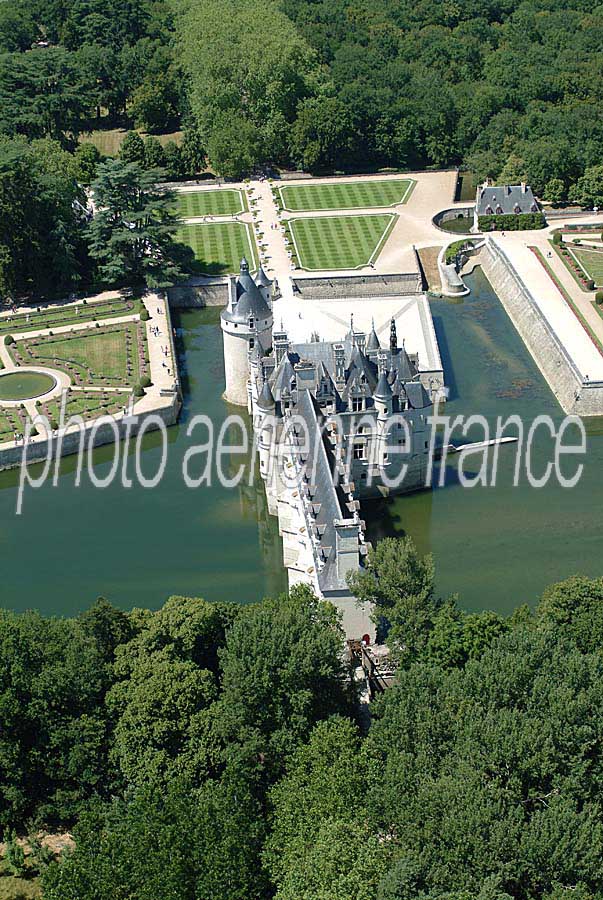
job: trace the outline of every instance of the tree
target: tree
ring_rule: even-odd
[[[92,185],[97,211],[89,226],[90,253],[97,260],[100,277],[111,284],[146,284],[150,287],[166,287],[181,277],[185,266],[189,264],[191,254],[173,239],[179,222],[174,211],[173,195],[165,189],[157,187],[156,182],[162,175],[160,170],[143,171],[138,164],[114,160],[99,165],[97,177]]]
[[[23,5],[19,6],[2,2],[0,6],[0,50],[7,51],[25,51],[30,48],[37,34],[36,24],[29,11]]]
[[[375,709],[366,747],[379,757],[377,785],[369,792],[369,816],[378,823],[381,833],[392,835],[394,857],[416,861],[414,877],[421,894],[433,896],[465,891],[472,897],[480,893],[486,882],[500,891],[522,900],[552,891],[555,883],[586,886],[594,896],[602,889],[597,858],[603,845],[603,823],[600,807],[591,790],[603,771],[603,757],[599,750],[600,724],[588,713],[600,704],[603,693],[603,664],[599,654],[582,654],[561,630],[523,626],[500,638],[492,647],[460,669],[449,670],[420,663],[400,672],[398,683]]]
[[[206,164],[206,154],[201,137],[197,130],[190,128],[185,129],[181,150],[182,166],[185,175],[194,176],[204,171]]]
[[[587,168],[583,176],[578,180],[576,184],[572,185],[569,192],[569,199],[585,207],[603,207],[603,165],[597,165]]]
[[[157,78],[151,74],[133,93],[130,106],[130,111],[135,123],[136,127],[146,131],[155,131],[160,132],[166,130],[173,122],[176,114],[174,90],[167,77]]]
[[[603,579],[590,579],[579,576],[575,576],[565,581],[551,586],[543,594],[536,611],[537,622],[541,627],[559,629],[574,641],[580,650],[585,653],[603,651]]]
[[[442,602],[434,596],[435,588],[435,572],[432,556],[419,557],[411,538],[396,539],[386,538],[378,543],[369,553],[366,569],[352,575],[349,581],[350,587],[359,602],[375,604],[374,618],[389,635],[388,641],[396,653],[407,661],[411,660],[424,646],[438,610]]]
[[[93,639],[73,620],[44,619],[34,612],[19,616],[4,611],[0,616],[0,769],[3,773],[0,791],[0,823],[16,828],[35,813],[45,822],[68,822],[74,815],[84,799],[94,793],[110,790],[112,782],[107,759],[107,719],[104,707],[104,696],[109,684],[109,670]]]
[[[216,708],[217,723],[229,754],[235,751],[237,745],[248,746],[270,776],[281,769],[286,756],[305,740],[316,722],[333,714],[349,712],[350,699],[341,652],[343,636],[336,611],[330,604],[320,601],[305,587],[297,587],[288,595],[243,608],[226,637],[225,647],[220,653],[222,672],[222,692]]]
[[[82,132],[87,113],[93,104],[93,85],[89,73],[81,68],[77,55],[60,47],[52,47],[24,53],[0,54],[0,131],[12,135],[16,133],[32,137],[50,137],[64,145],[68,144],[71,137]]]
[[[162,145],[156,137],[149,135],[144,140],[144,163],[146,168],[152,169],[163,168],[165,161],[165,157]]]
[[[5,859],[12,875],[19,876],[23,874],[25,870],[25,854],[22,845],[18,840],[14,829],[10,829],[8,833],[5,844]]]
[[[99,163],[103,160],[101,153],[94,144],[87,142],[79,145],[75,153],[75,175],[80,183],[87,186],[91,184],[95,177]]]
[[[8,140],[0,138],[0,297],[13,296],[30,291],[55,294],[72,288],[87,273],[89,264],[84,230],[86,198],[76,179],[76,167],[72,156],[52,140],[38,140],[28,143],[23,139]]]
[[[291,153],[296,162],[305,169],[312,172],[321,169],[344,165],[355,147],[355,126],[349,110],[336,98],[322,97],[308,99],[301,103],[298,110],[298,116],[291,133]]]
[[[260,854],[264,831],[261,809],[242,783],[208,782],[203,789],[193,792],[185,782],[173,782],[162,794],[154,790],[139,790],[127,802],[117,799],[110,805],[94,804],[82,815],[74,832],[75,850],[63,862],[52,864],[42,874],[45,900],[124,900],[135,897],[146,900],[263,900],[267,895],[266,881],[260,866]]]
[[[204,3],[187,6],[177,20],[177,31],[193,120],[206,146],[210,160],[221,174],[239,174],[261,163],[279,158],[284,149],[286,132],[295,119],[298,101],[313,94],[322,81],[322,73],[316,55],[275,0],[268,0],[260,7],[252,0],[208,0]]]
[[[174,141],[168,141],[163,148],[166,174],[172,179],[177,179],[185,174],[182,155],[180,148]]]
[[[277,897],[282,898],[355,897],[355,890],[365,892],[362,896],[370,896],[372,872],[374,889],[384,871],[384,864],[374,835],[364,826],[358,813],[371,776],[371,759],[362,752],[360,737],[356,728],[350,720],[334,717],[316,725],[307,744],[300,746],[289,762],[287,773],[270,792],[272,829],[264,850],[264,862],[278,890]],[[357,876],[364,869],[363,877]]]
[[[554,204],[560,203],[566,198],[566,191],[565,186],[562,180],[558,178],[553,178],[546,184],[543,195],[545,199]]]
[[[145,146],[142,137],[135,131],[129,131],[125,136],[119,150],[119,158],[126,163],[136,163],[141,165],[145,165]]]
[[[233,115],[216,116],[214,127],[207,141],[208,156],[211,164],[217,173],[226,177],[239,179],[248,174],[262,161],[262,153],[260,144],[261,138],[257,127],[251,122],[244,118]]]

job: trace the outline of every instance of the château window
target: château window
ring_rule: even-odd
[[[352,397],[352,412],[358,412],[362,411],[363,407],[363,397]]]
[[[356,460],[361,460],[365,459],[365,444],[354,444],[353,449],[353,458]]]

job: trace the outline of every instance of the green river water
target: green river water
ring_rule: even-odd
[[[71,615],[87,607],[100,594],[123,608],[160,606],[171,593],[248,602],[284,589],[286,582],[276,520],[268,516],[261,483],[230,491],[215,484],[192,490],[183,484],[182,465],[185,452],[203,436],[188,438],[185,431],[192,414],[207,413],[218,426],[231,411],[222,400],[223,372],[219,316],[216,310],[182,312],[175,320],[186,397],[180,426],[170,429],[168,464],[160,485],[153,490],[135,486],[125,491],[118,482],[102,490],[92,486],[85,473],[80,488],[75,487],[74,458],[64,460],[57,487],[48,484],[37,490],[25,489],[22,516],[16,517],[17,473],[0,473],[0,559],[2,567],[2,605],[18,610],[35,607],[47,614]],[[372,541],[386,534],[411,534],[422,551],[434,551],[441,592],[458,592],[465,609],[492,608],[504,613],[523,602],[533,604],[545,585],[574,573],[601,574],[600,552],[603,461],[603,429],[598,422],[589,424],[588,452],[581,481],[571,490],[552,484],[537,491],[523,477],[517,487],[511,486],[516,451],[512,444],[500,450],[497,487],[465,489],[459,485],[453,457],[447,469],[447,486],[363,507]],[[543,412],[561,420],[561,411],[480,270],[468,279],[473,293],[461,303],[434,302],[432,308],[451,397],[447,414],[518,415],[529,421]],[[145,439],[142,463],[146,475],[154,474],[161,456],[156,435]],[[540,439],[533,460],[533,471],[539,475],[552,453],[551,439]],[[95,452],[95,473],[100,477],[110,470],[114,449],[108,446]],[[567,475],[575,469],[576,460],[567,461]],[[463,437],[453,434],[454,443],[463,443]],[[469,437],[481,439],[479,428]]]

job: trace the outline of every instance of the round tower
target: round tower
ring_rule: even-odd
[[[261,477],[266,481],[271,475],[271,455],[276,442],[276,403],[268,381],[265,380],[257,401],[255,411],[255,426],[256,432],[259,436],[258,447]]]
[[[229,282],[229,299],[228,304],[221,314],[221,324],[223,336],[226,387],[224,394],[225,399],[232,404],[246,406],[248,401],[247,383],[249,376],[249,363],[251,355],[256,349],[262,357],[270,350],[272,340],[273,314],[267,299],[268,292],[264,284],[258,285],[250,274],[247,260],[242,258],[239,276]]]

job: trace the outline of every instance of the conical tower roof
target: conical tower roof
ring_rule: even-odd
[[[382,370],[380,374],[378,382],[374,392],[374,396],[376,399],[387,400],[391,399],[393,395],[391,387],[385,370]]]
[[[270,387],[268,380],[265,380],[257,402],[258,407],[263,410],[271,410],[275,408],[275,400]]]
[[[366,347],[367,351],[376,350],[380,349],[380,344],[379,339],[375,330],[374,320],[373,318],[371,331],[367,340]]]
[[[258,286],[266,287],[270,287],[272,284],[271,280],[269,279],[262,266],[261,265],[255,277],[255,281]]]
[[[225,310],[223,315],[227,320],[241,324],[247,324],[251,316],[258,321],[268,319],[272,314],[270,309],[261,291],[250,274],[247,259],[243,257],[240,267],[240,272],[236,282],[236,299],[233,304],[233,308]]]

